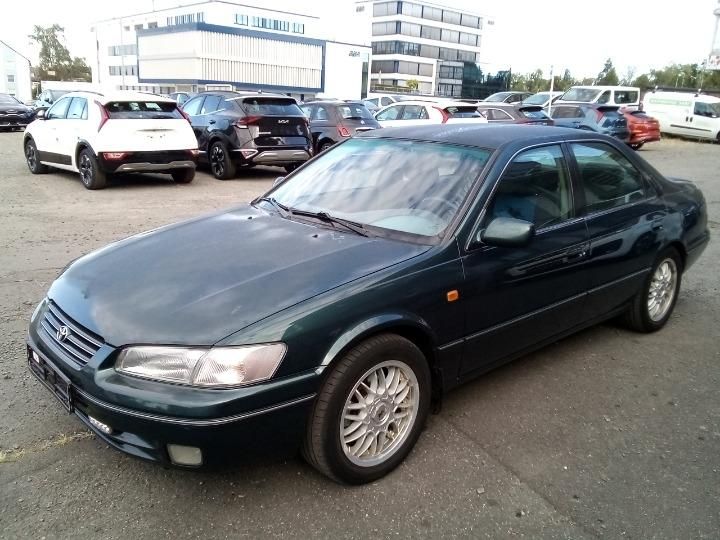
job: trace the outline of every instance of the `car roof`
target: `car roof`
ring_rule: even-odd
[[[157,94],[143,92],[116,90],[117,91],[100,92],[84,90],[82,91],[74,91],[66,93],[62,98],[71,97],[83,97],[87,99],[92,99],[99,102],[104,105],[116,101],[150,101],[175,103],[174,99]]]
[[[609,139],[594,132],[585,132],[576,129],[551,126],[544,126],[509,124],[499,125],[480,123],[465,123],[463,124],[436,124],[430,125],[386,128],[364,132],[361,138],[383,138],[404,139],[462,145],[494,150],[511,143],[523,143],[527,144],[559,142],[570,139]]]
[[[570,88],[571,89],[581,89],[606,90],[641,90],[637,87],[635,87],[612,85],[599,85],[595,86],[591,85],[577,85]]]
[[[283,94],[248,91],[236,91],[220,90],[214,91],[208,90],[210,91],[200,92],[196,94],[197,96],[206,95],[220,95],[232,98],[257,97],[282,98],[293,100],[295,99],[291,97]]]
[[[436,99],[434,100],[406,100],[393,103],[386,106],[386,107],[390,107],[408,105],[433,105],[443,107],[458,106],[469,107],[475,106],[475,104],[456,100],[450,100]]]

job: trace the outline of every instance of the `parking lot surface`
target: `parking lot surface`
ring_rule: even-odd
[[[708,199],[713,240],[701,259],[684,278],[681,296],[668,326],[656,335],[634,334],[611,324],[595,327],[514,362],[447,395],[440,413],[432,416],[414,452],[393,474],[364,487],[342,487],[317,474],[299,458],[247,462],[241,454],[227,470],[203,472],[169,470],[119,454],[95,438],[32,378],[25,366],[24,342],[28,317],[58,272],[73,258],[126,236],[195,215],[243,203],[268,188],[281,169],[254,170],[225,183],[200,172],[191,185],[176,185],[161,176],[124,177],[103,191],[86,191],[73,173],[30,176],[21,154],[22,133],[0,133],[0,442],[0,538],[308,538],[423,538],[717,538],[720,525],[720,358],[718,281],[720,218],[720,146],[672,139],[646,146],[640,153],[664,174],[696,180]]]

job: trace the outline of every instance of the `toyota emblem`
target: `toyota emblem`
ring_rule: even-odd
[[[66,326],[60,326],[56,333],[56,338],[59,342],[63,342],[67,340],[70,335],[70,331],[68,327]]]

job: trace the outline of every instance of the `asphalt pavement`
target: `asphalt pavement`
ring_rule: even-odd
[[[499,369],[447,395],[440,413],[432,416],[414,452],[396,471],[380,481],[361,487],[342,487],[324,478],[297,457],[248,461],[241,455],[227,469],[202,472],[170,470],[120,454],[96,438],[32,378],[25,366],[24,342],[29,315],[59,271],[73,258],[126,236],[184,218],[243,203],[268,188],[280,169],[257,169],[224,183],[200,172],[191,185],[175,185],[162,176],[123,177],[103,191],[86,191],[74,174],[59,172],[38,176],[29,174],[21,153],[22,133],[0,133],[0,444],[0,538],[306,538],[658,538],[720,538],[720,299],[718,292],[720,213],[720,145],[670,139],[645,146],[639,153],[664,174],[692,179],[701,186],[708,201],[713,239],[701,260],[684,277],[681,296],[669,325],[656,335],[635,334],[609,323],[582,332]]]

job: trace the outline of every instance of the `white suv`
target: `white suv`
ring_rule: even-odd
[[[29,124],[25,132],[24,151],[29,169],[34,174],[46,173],[50,167],[77,172],[87,189],[103,189],[110,174],[125,172],[157,172],[170,174],[176,183],[190,183],[194,177],[198,153],[197,141],[190,123],[172,99],[151,94],[125,91],[104,94],[85,91],[65,94],[45,112],[39,112],[36,120]]]
[[[432,102],[416,100],[400,101],[387,106],[375,113],[375,119],[384,127],[415,126],[422,125],[452,123],[487,123],[486,119],[477,109],[477,104],[459,101],[439,100]]]

